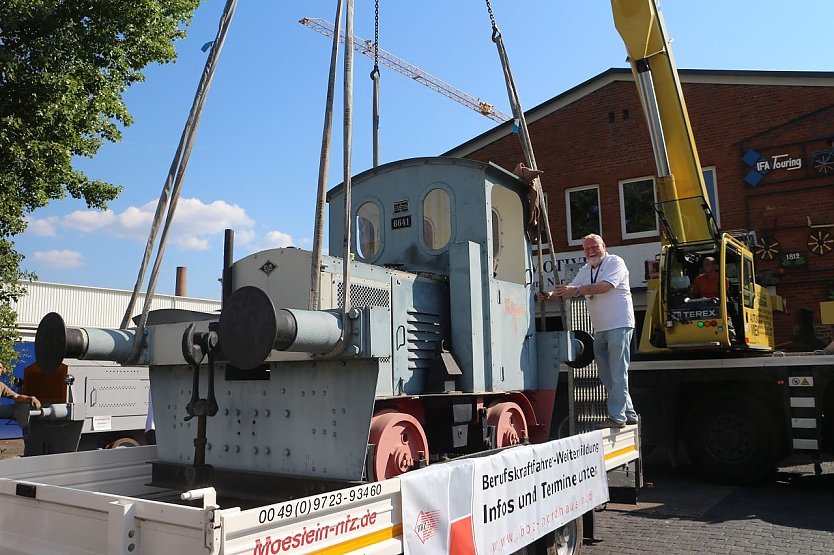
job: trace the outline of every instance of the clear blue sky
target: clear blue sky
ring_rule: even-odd
[[[218,299],[224,227],[237,229],[236,258],[267,247],[293,245],[310,249],[329,54],[331,41],[297,23],[303,16],[334,20],[335,0],[281,1],[240,1],[207,102],[188,170],[173,238],[168,248],[157,292],[173,294],[175,266],[188,267],[188,295]],[[178,62],[146,69],[146,81],[129,89],[125,100],[136,123],[124,130],[122,143],[106,145],[93,160],[79,159],[75,164],[90,176],[122,185],[125,190],[106,213],[88,211],[83,203],[68,199],[31,214],[29,230],[16,241],[25,258],[24,266],[45,281],[125,289],[133,288],[152,213],[177,145],[206,57],[200,46],[214,38],[224,0],[204,0],[184,41],[177,42]],[[679,68],[832,71],[830,0],[699,0],[667,0],[661,4]],[[601,0],[492,0],[492,4],[506,43],[524,108],[533,107],[611,67],[625,67],[625,50],[613,25],[609,2]],[[380,45],[390,52],[505,112],[510,112],[485,5],[479,1],[425,0],[419,3],[380,0]],[[381,162],[416,156],[437,155],[493,127],[496,123],[384,67],[381,84]],[[355,120],[353,174],[371,167],[370,59],[357,55],[355,62],[354,108]],[[341,82],[338,90],[329,188],[341,182]],[[357,0],[355,33],[367,39],[373,37],[373,1]]]

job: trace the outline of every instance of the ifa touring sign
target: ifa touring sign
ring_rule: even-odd
[[[766,177],[772,181],[781,181],[813,176],[834,176],[834,140],[828,138],[827,145],[820,149],[821,141],[762,149],[749,148],[742,156],[742,161],[745,165],[746,173],[744,179],[745,183],[752,187],[757,187]]]
[[[763,181],[765,177],[776,173],[791,172],[803,169],[803,160],[801,154],[795,154],[790,152],[768,153],[763,154],[753,149],[748,149],[746,153],[742,156],[742,160],[749,169],[743,180],[751,187],[756,187]]]

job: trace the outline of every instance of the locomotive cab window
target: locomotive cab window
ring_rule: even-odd
[[[446,190],[439,188],[434,188],[425,197],[423,203],[423,238],[427,246],[432,249],[437,250],[444,248],[450,240],[451,236],[451,204],[449,194]]]
[[[525,284],[526,246],[524,234],[524,221],[523,206],[519,195],[508,188],[496,185],[492,187],[491,196],[492,210],[491,217],[493,272],[493,276],[497,279],[521,284]]]
[[[357,246],[358,253],[362,259],[369,261],[375,258],[381,250],[380,223],[381,218],[379,206],[371,200],[362,204],[357,211],[356,218],[356,228]]]

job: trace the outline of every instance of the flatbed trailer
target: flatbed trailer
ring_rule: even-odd
[[[138,447],[12,459],[0,463],[0,552],[8,555],[29,554],[190,554],[359,553],[394,554],[406,552],[404,536],[417,528],[403,522],[403,483],[412,475],[420,485],[424,483],[421,473],[447,466],[446,462],[382,481],[324,487],[323,493],[291,500],[279,499],[264,504],[239,498],[226,499],[211,487],[186,492],[152,486],[152,464],[156,459],[156,446]],[[568,452],[572,442],[600,443],[604,451],[599,460],[607,473],[620,472],[639,464],[638,426],[629,426],[624,429],[594,432],[537,445],[515,447],[477,458],[492,469],[512,452],[514,456],[529,448]],[[539,536],[531,534],[510,541],[512,546],[492,553],[515,552]],[[546,508],[554,514],[566,508],[555,502]],[[463,484],[450,480],[448,490],[458,491]],[[593,500],[596,506],[608,500],[607,496]],[[556,469],[556,474],[570,473],[567,467]],[[579,509],[580,514],[593,508],[585,506]],[[471,484],[479,487],[480,477]]]

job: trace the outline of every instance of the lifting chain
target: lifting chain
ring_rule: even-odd
[[[372,78],[374,78],[374,74],[379,75],[379,4],[379,0],[375,0],[375,11],[374,34],[374,41],[373,45],[374,51],[374,67],[372,73]]]
[[[491,5],[490,0],[485,0],[493,32],[492,39],[495,42],[501,35],[497,25]]]
[[[373,83],[372,113],[372,133],[373,155],[373,167],[376,168],[379,164],[379,98],[380,92],[379,85],[380,81],[379,60],[379,0],[375,0],[375,11],[374,34],[373,48],[374,54],[374,66],[370,74],[370,77]]]

